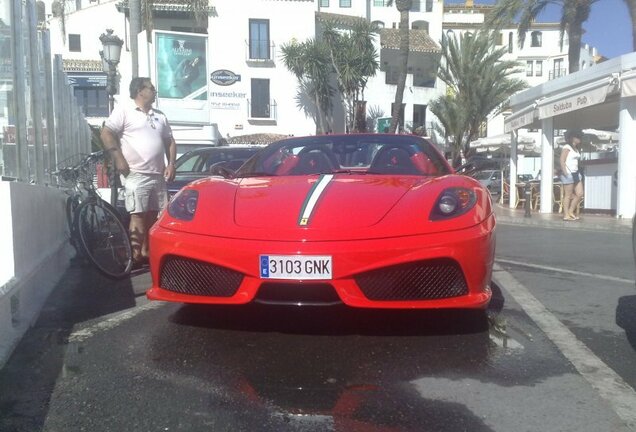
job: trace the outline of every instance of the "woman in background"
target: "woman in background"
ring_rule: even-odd
[[[568,130],[565,135],[566,144],[563,147],[560,158],[561,174],[561,180],[564,188],[563,209],[564,215],[563,219],[567,221],[577,220],[580,218],[575,214],[578,204],[582,201],[584,192],[582,178],[579,169],[580,152],[579,149],[582,139],[582,132],[577,130]]]

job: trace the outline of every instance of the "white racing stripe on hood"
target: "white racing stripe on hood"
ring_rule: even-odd
[[[327,175],[322,175],[316,182],[313,186],[308,195],[302,208],[298,224],[301,226],[305,226],[308,225],[309,219],[315,207],[318,200],[329,183],[333,179],[334,175],[332,173]]]

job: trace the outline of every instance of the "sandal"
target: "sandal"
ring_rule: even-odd
[[[143,256],[136,259],[133,259],[132,265],[132,269],[135,270],[140,269],[149,265],[149,261],[148,257],[143,257]]]
[[[564,219],[562,220],[567,221],[575,221],[576,219],[569,216],[566,216],[562,218]]]

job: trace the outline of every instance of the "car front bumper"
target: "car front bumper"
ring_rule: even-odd
[[[473,227],[449,232],[393,238],[347,241],[312,242],[258,241],[197,235],[173,231],[156,225],[151,232],[151,269],[153,285],[147,292],[148,299],[185,303],[216,304],[245,304],[259,299],[259,291],[264,287],[302,293],[304,288],[316,288],[317,284],[332,288],[341,302],[351,307],[407,309],[448,308],[486,308],[491,296],[490,284],[495,248],[495,220],[492,214],[488,219]],[[331,280],[274,280],[260,278],[259,257],[263,255],[328,255],[332,257],[333,271]],[[180,280],[187,288],[179,292],[165,286],[167,267],[176,261],[196,263],[180,274],[179,279],[195,277],[198,285],[219,275],[218,270],[234,279],[237,287],[228,293],[218,294],[188,289],[189,280]],[[458,274],[460,289],[446,295],[442,281],[449,280],[445,273],[449,269]],[[426,295],[404,293],[414,273],[418,284],[425,285]],[[399,283],[385,291],[382,285],[391,285],[390,277],[400,278]],[[192,275],[198,269],[207,269],[202,274]],[[379,288],[384,294],[377,294]],[[385,279],[374,280],[377,276]]]

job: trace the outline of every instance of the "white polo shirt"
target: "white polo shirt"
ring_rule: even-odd
[[[152,109],[146,114],[133,103],[129,104],[118,104],[104,124],[119,138],[123,155],[128,163],[130,170],[134,172],[149,174],[163,174],[165,169],[166,143],[172,138],[172,131],[165,114],[158,110]]]

